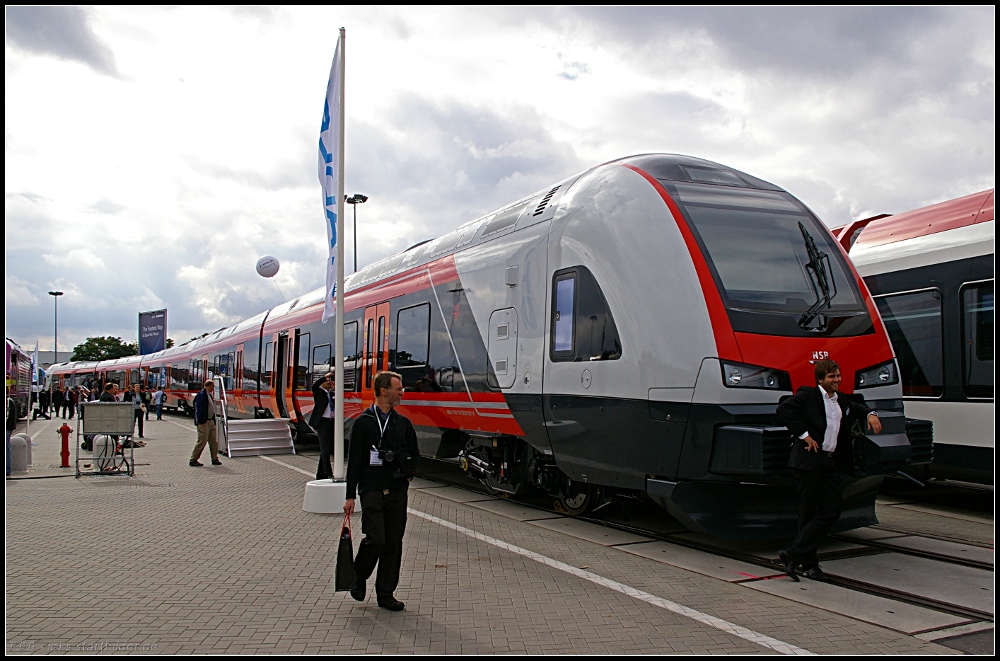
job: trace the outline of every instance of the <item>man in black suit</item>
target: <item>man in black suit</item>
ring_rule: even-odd
[[[816,387],[804,386],[777,407],[777,416],[797,440],[793,444],[789,462],[798,483],[799,507],[798,532],[792,544],[778,552],[787,575],[798,582],[795,567],[800,563],[803,567],[803,575],[814,580],[828,580],[828,576],[819,567],[816,548],[840,517],[842,492],[841,471],[850,472],[853,464],[853,444],[850,430],[855,421],[866,420],[868,429],[877,434],[881,432],[881,424],[876,414],[864,404],[853,401],[840,392],[841,370],[835,361],[827,359],[819,361],[815,366]]]
[[[319,438],[320,448],[320,457],[316,475],[316,480],[333,478],[331,462],[331,456],[333,451],[335,422],[334,411],[333,391],[335,383],[333,372],[329,372],[315,382],[312,387],[312,391],[314,398],[314,407],[309,419],[309,426],[316,431]]]

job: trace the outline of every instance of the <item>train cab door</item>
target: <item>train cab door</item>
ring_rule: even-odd
[[[286,402],[286,398],[289,385],[288,362],[289,343],[287,331],[282,331],[278,335],[275,353],[274,386],[274,400],[280,418],[290,418]]]
[[[362,391],[362,401],[365,406],[374,402],[374,376],[380,371],[389,369],[389,332],[390,306],[389,301],[368,307],[365,311],[363,342],[363,373],[359,389]]]

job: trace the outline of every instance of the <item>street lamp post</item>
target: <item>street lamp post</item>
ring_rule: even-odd
[[[58,364],[58,339],[57,341],[58,333],[58,297],[65,293],[61,291],[49,291],[48,294],[54,296],[54,351],[53,362]]]
[[[346,203],[351,204],[354,210],[353,214],[354,220],[354,272],[357,272],[357,217],[356,215],[357,205],[364,203],[369,199],[366,195],[356,193],[352,197],[345,196]]]

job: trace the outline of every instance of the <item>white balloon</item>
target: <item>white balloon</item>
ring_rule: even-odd
[[[266,278],[271,278],[278,273],[280,265],[278,260],[271,256],[263,256],[256,262],[256,270],[259,275]]]

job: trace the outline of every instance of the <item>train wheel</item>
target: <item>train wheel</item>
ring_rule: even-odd
[[[600,490],[592,485],[579,485],[579,491],[573,496],[561,495],[554,505],[557,511],[561,511],[571,516],[581,516],[593,510],[601,502],[601,495]]]

